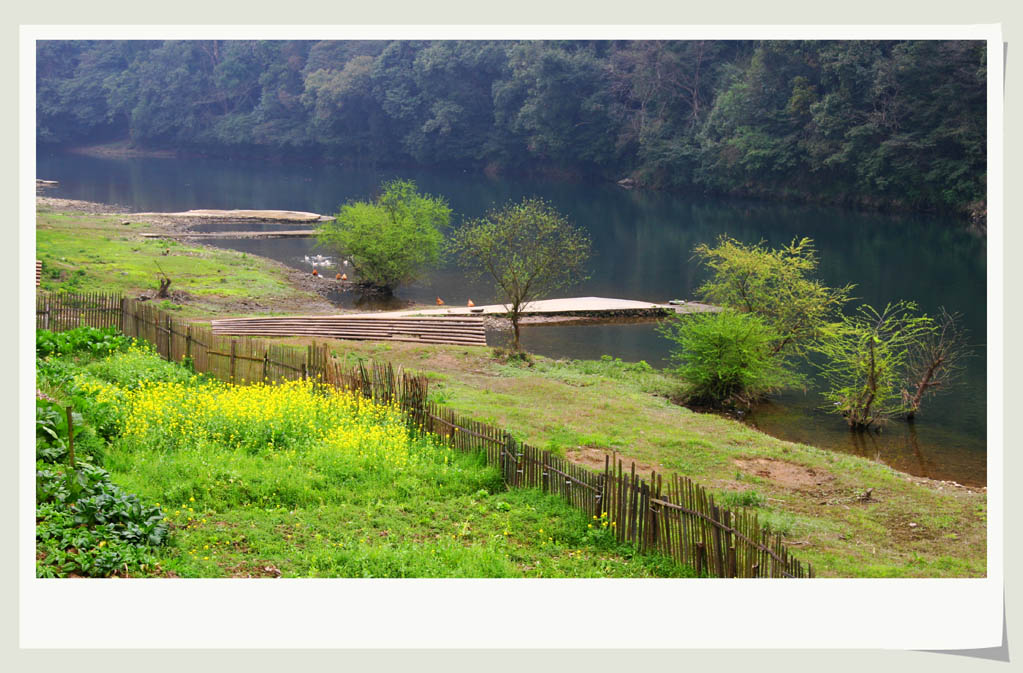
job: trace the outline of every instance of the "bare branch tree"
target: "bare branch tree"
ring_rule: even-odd
[[[957,313],[950,313],[942,306],[940,317],[934,323],[931,330],[910,349],[907,360],[906,388],[902,390],[907,419],[912,421],[926,397],[948,389],[961,377],[964,369],[964,360],[973,354],[970,346],[967,342],[968,331],[961,326],[962,316]]]
[[[171,285],[171,279],[163,270],[157,262],[153,261],[163,278],[158,277],[159,283],[159,288],[156,296],[159,298],[167,298],[169,286]]]

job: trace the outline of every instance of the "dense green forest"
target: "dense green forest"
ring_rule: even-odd
[[[982,213],[986,187],[986,45],[981,41],[37,41],[37,139],[42,146],[70,146],[127,138],[136,147],[220,156],[295,159],[382,166],[417,164],[478,170],[632,180],[643,187],[874,206]]]

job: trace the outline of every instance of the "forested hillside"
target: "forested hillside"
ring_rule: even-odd
[[[37,135],[42,145],[67,146],[129,138],[135,147],[224,156],[296,159],[383,166],[407,164],[633,180],[640,186],[860,205],[980,213],[984,208],[986,181],[986,67],[984,42],[902,41],[43,41],[37,43]]]

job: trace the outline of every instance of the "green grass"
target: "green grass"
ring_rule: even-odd
[[[120,218],[98,215],[38,211],[36,255],[44,264],[40,288],[46,290],[121,292],[129,296],[157,288],[161,271],[172,279],[171,292],[185,292],[191,301],[185,305],[166,300],[160,303],[160,308],[190,316],[218,312],[223,304],[239,299],[262,303],[269,303],[301,300],[318,301],[317,295],[292,288],[280,267],[262,258],[233,251],[192,245],[171,239],[142,238],[139,233],[148,227],[138,224],[122,225]]]
[[[535,356],[533,366],[493,358],[491,349],[394,343],[334,342],[335,350],[349,359],[378,359],[428,374],[430,399],[506,429],[521,440],[568,456],[581,447],[612,449],[660,471],[677,471],[708,487],[719,498],[747,499],[764,521],[782,533],[800,558],[812,562],[821,576],[904,576],[949,577],[983,576],[986,572],[986,494],[933,487],[870,460],[775,439],[735,421],[682,408],[670,400],[679,393],[679,383],[661,371],[608,358],[597,361],[557,361]],[[215,315],[234,297],[246,297],[280,307],[292,299],[310,296],[285,287],[279,269],[255,257],[182,245],[141,247],[138,225],[124,226],[110,217],[40,212],[37,219],[40,254],[48,271],[68,276],[62,283],[44,277],[44,288],[73,287],[131,292],[155,286],[155,261],[171,274],[192,279],[198,300],[179,309],[184,315]],[[764,458],[832,476],[821,488],[794,487],[739,468],[737,461]],[[875,503],[860,503],[856,496],[873,487]],[[223,272],[233,264],[255,275],[243,277]],[[753,489],[758,496],[737,494]]]
[[[593,362],[552,361],[535,355],[533,365],[507,363],[484,348],[353,342],[332,342],[336,352],[350,358],[376,358],[428,374],[431,397],[467,415],[503,427],[522,441],[566,455],[583,448],[604,448],[663,472],[677,472],[693,478],[731,506],[752,506],[763,521],[782,534],[800,560],[811,561],[820,576],[891,576],[958,577],[986,575],[986,493],[949,489],[941,490],[868,459],[779,440],[732,420],[711,414],[695,413],[669,400],[677,384],[661,372],[606,359]],[[741,469],[737,461],[762,458],[829,476],[820,487],[785,483]],[[874,504],[857,500],[869,488],[873,488]]]
[[[559,498],[532,490],[507,491],[496,469],[487,465],[483,456],[458,453],[427,438],[406,439],[405,447],[377,446],[382,452],[413,456],[415,461],[381,461],[372,453],[375,423],[394,423],[386,413],[361,427],[359,419],[334,419],[348,429],[337,445],[330,426],[317,435],[301,424],[322,418],[300,407],[329,404],[329,398],[298,392],[286,401],[291,407],[292,425],[270,411],[255,419],[244,406],[245,395],[257,394],[254,389],[233,388],[193,379],[183,369],[136,350],[97,360],[64,361],[64,368],[42,369],[62,372],[63,388],[83,411],[86,422],[116,430],[104,452],[104,466],[114,484],[164,512],[171,532],[165,545],[153,547],[128,574],[140,576],[223,577],[685,577],[689,570],[660,555],[637,555],[631,546],[618,544],[598,525]],[[265,449],[250,439],[275,422],[279,428],[278,445]],[[223,410],[206,418],[189,407],[188,395],[204,406],[221,404]],[[174,424],[183,418],[199,419],[187,432]]]

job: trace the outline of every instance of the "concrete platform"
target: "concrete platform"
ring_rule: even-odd
[[[232,221],[276,222],[318,222],[333,219],[332,217],[310,212],[277,210],[231,210],[198,209],[180,212],[144,212],[131,214],[138,217],[149,216],[169,217],[185,220],[194,219]]]
[[[145,238],[176,239],[259,239],[282,238],[307,238],[316,236],[316,230],[282,230],[280,231],[261,231],[198,232],[164,233],[145,232],[140,235]]]
[[[682,305],[675,305],[614,298],[590,297],[577,297],[533,301],[527,304],[523,310],[523,315],[597,315],[601,314],[616,315],[664,315],[672,313],[684,313],[718,311],[718,307],[696,302],[688,302]],[[466,315],[476,316],[506,314],[509,310],[506,304],[492,304],[474,307],[460,306],[439,306],[435,309],[424,309],[377,313],[373,315],[386,316]]]

